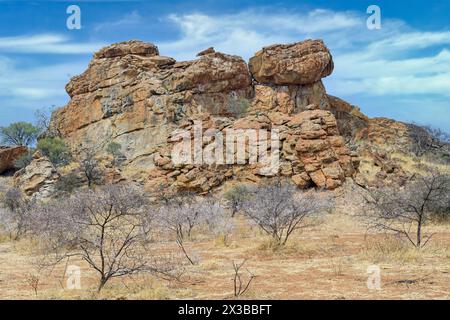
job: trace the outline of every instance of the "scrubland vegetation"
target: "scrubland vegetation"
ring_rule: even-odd
[[[450,181],[446,153],[440,150],[449,147],[442,132],[415,127],[411,138],[415,143],[409,153],[393,153],[392,158],[413,174],[403,186],[363,187],[349,179],[343,187],[334,191],[310,190],[302,191],[286,180],[274,178],[259,184],[233,183],[212,194],[200,195],[189,190],[170,193],[162,188],[151,193],[145,191],[141,186],[128,183],[105,184],[103,171],[93,149],[85,149],[78,157],[78,165],[85,182],[81,187],[77,176],[63,175],[58,182],[55,198],[42,200],[25,196],[21,191],[12,187],[12,177],[0,176],[0,298],[127,299],[245,299],[249,298],[270,299],[379,299],[390,298],[399,299],[450,298]],[[42,137],[35,146],[57,167],[64,166],[73,160],[63,140],[55,137]],[[3,133],[28,145],[38,131],[22,123],[15,135],[8,129]],[[366,286],[368,266],[380,266],[382,286],[380,290],[371,290]],[[111,143],[105,148],[113,160],[112,165],[119,167],[125,159],[119,144]],[[79,269],[80,287],[72,288],[68,284],[73,266]],[[26,153],[17,167],[26,166],[31,154]]]
[[[358,194],[354,193],[354,185],[350,182],[339,192],[299,191],[285,181],[278,180],[257,186],[237,184],[221,196],[197,196],[188,192],[173,195],[147,194],[137,187],[114,185],[80,189],[56,200],[41,202],[26,199],[16,190],[3,186],[1,217],[0,276],[2,298],[131,298],[156,299],[179,298],[333,298],[448,298],[450,255],[450,237],[448,217],[441,216],[448,213],[448,179],[431,175],[401,192],[384,190],[376,194],[363,190]],[[375,264],[382,268],[383,290],[370,291],[366,286],[367,266]],[[67,289],[68,265],[81,267],[81,289]],[[417,238],[419,224],[422,238]],[[2,184],[8,184],[7,178],[2,178]]]

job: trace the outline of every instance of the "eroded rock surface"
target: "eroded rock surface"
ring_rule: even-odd
[[[26,167],[16,172],[14,176],[14,186],[20,189],[24,194],[38,198],[47,198],[56,192],[55,186],[59,176],[58,172],[48,158],[44,156],[38,151],[33,156],[31,163]]]
[[[67,141],[76,156],[82,148],[95,145],[99,150],[99,158],[105,157],[106,147],[110,142],[118,142],[126,159],[120,169],[120,179],[137,182],[150,187],[186,188],[206,192],[231,179],[257,182],[264,177],[282,176],[289,177],[301,188],[314,187],[333,189],[339,187],[347,177],[353,177],[358,170],[359,156],[349,150],[349,143],[359,139],[376,139],[374,132],[379,126],[371,127],[369,119],[355,107],[338,98],[327,95],[321,79],[331,74],[333,70],[332,56],[321,40],[308,40],[294,44],[269,46],[256,53],[248,65],[239,57],[221,53],[209,48],[200,52],[196,60],[179,62],[169,57],[160,56],[156,46],[138,41],[125,42],[109,46],[96,53],[87,70],[81,75],[73,78],[66,87],[71,99],[67,105],[54,113],[52,119],[52,132],[56,132]],[[259,163],[201,163],[177,164],[172,157],[176,132],[184,131],[194,143],[193,133],[200,124],[204,139],[200,142],[202,150],[216,151],[212,136],[217,135],[225,138],[230,130],[253,130],[260,136],[260,130],[277,131],[279,135],[279,165],[274,171]],[[269,145],[272,137],[266,137],[261,140]],[[247,149],[246,160],[252,157]]]
[[[306,41],[290,44],[274,45],[266,47],[259,51],[250,60],[249,64],[250,70],[256,80],[260,83],[264,84],[269,83],[279,85],[299,85],[310,84],[316,82],[332,73],[334,67],[331,54],[328,49],[321,40],[306,40]]]
[[[22,155],[27,152],[27,148],[22,146],[8,147],[6,147],[0,146],[0,174],[10,169],[14,168],[14,165],[15,161],[19,160]]]

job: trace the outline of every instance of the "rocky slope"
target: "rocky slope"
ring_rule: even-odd
[[[136,41],[129,41],[111,45],[97,52],[84,73],[71,79],[65,88],[72,99],[69,103],[55,112],[52,117],[50,134],[57,134],[65,139],[75,155],[80,155],[83,149],[95,147],[98,157],[105,163],[109,161],[105,149],[112,141],[120,144],[127,160],[116,170],[122,179],[138,182],[150,187],[186,188],[206,192],[228,180],[258,181],[263,177],[282,176],[289,177],[301,188],[314,186],[330,189],[338,188],[348,177],[355,177],[359,162],[358,155],[348,148],[356,140],[379,139],[377,123],[370,120],[355,107],[338,98],[327,95],[321,80],[333,72],[332,55],[321,40],[309,40],[288,45],[274,45],[264,48],[252,57],[248,65],[242,58],[217,52],[210,48],[201,52],[196,60],[179,62],[169,57],[160,56],[156,45]],[[245,129],[252,129],[257,133],[259,148],[270,149],[272,139],[260,130],[279,133],[279,167],[270,168],[269,162],[245,163],[176,163],[172,157],[174,147],[180,138],[177,134],[181,129],[193,142],[195,130],[203,132],[202,151],[224,152],[215,145],[216,137],[226,137],[231,128],[245,135]],[[245,156],[247,161],[252,156],[247,148]]]

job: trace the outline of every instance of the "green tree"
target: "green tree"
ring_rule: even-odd
[[[5,127],[0,127],[0,136],[2,143],[9,145],[28,146],[32,145],[36,140],[40,133],[40,129],[32,124],[27,122],[17,122]]]
[[[246,186],[238,184],[230,189],[224,194],[224,198],[226,202],[226,206],[231,210],[231,216],[234,217],[236,213],[237,213],[241,210],[244,203],[244,202],[250,198],[250,192]]]
[[[125,162],[126,158],[124,154],[121,151],[122,146],[118,143],[116,142],[113,142],[109,143],[106,149],[106,150],[109,154],[113,156],[114,162],[113,164],[116,165],[120,165],[124,160]]]
[[[54,165],[64,165],[70,162],[71,158],[70,152],[64,140],[58,137],[48,137],[38,141],[37,148],[39,150],[46,156],[47,156]]]

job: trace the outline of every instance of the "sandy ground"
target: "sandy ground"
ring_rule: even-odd
[[[96,275],[81,261],[69,261],[68,265],[78,265],[81,269],[81,289],[67,289],[66,263],[62,263],[52,270],[38,270],[34,267],[33,242],[29,240],[14,242],[4,239],[0,244],[0,299],[234,299],[232,282],[233,272],[232,262],[247,259],[246,268],[256,276],[249,290],[239,299],[450,299],[450,228],[448,224],[432,225],[428,230],[437,233],[424,249],[418,250],[383,235],[367,235],[364,226],[355,218],[341,212],[328,215],[325,223],[305,232],[294,234],[287,247],[276,251],[268,247],[269,239],[241,219],[237,218],[237,226],[228,244],[213,239],[203,240],[201,236],[185,244],[190,254],[196,258],[198,264],[186,267],[180,281],[168,281],[148,275],[137,275],[113,279],[100,294],[96,293]],[[381,290],[367,289],[368,267],[374,265],[381,269]],[[40,280],[35,293],[32,283],[34,278]],[[166,244],[165,249],[175,248],[174,244]],[[242,271],[245,278],[248,271]]]

